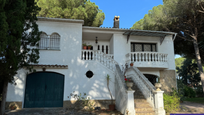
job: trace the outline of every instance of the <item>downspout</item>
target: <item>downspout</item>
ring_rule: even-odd
[[[173,41],[174,41],[177,35],[177,33],[173,34],[175,35],[173,39]]]

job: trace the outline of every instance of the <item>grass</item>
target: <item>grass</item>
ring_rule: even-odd
[[[201,97],[197,98],[185,98],[184,101],[189,101],[190,102],[197,103],[204,104],[204,97]]]

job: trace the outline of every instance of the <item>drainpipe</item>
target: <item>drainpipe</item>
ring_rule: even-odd
[[[174,41],[177,35],[177,33],[175,33],[175,35],[173,39],[173,41]]]

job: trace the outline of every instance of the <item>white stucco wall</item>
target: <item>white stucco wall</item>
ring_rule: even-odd
[[[114,54],[114,40],[112,39],[114,39],[113,36],[112,36],[110,40],[110,54]]]
[[[166,36],[162,44],[157,46],[159,46],[159,51],[162,52],[169,54],[168,55],[168,63],[169,61],[168,66],[169,66],[168,69],[171,70],[175,70],[175,65],[174,50],[174,44],[172,40],[172,36],[168,35],[169,36]]]
[[[60,51],[56,50],[40,50],[40,55],[39,64],[43,64],[56,65],[54,64],[63,65],[68,65],[68,69],[46,69],[46,71],[51,71],[59,73],[65,75],[64,88],[64,100],[69,100],[68,96],[74,91],[76,92],[85,93],[91,97],[91,99],[102,100],[111,100],[107,87],[105,77],[108,73],[111,77],[110,88],[114,98],[115,93],[114,86],[114,73],[104,66],[98,62],[86,61],[81,60],[82,40],[82,24],[78,23],[49,22],[42,21],[38,22],[39,26],[39,30],[44,32],[49,35],[50,35],[54,32],[58,33],[61,37],[60,42]],[[10,84],[8,85],[7,100],[8,102],[13,101],[17,101],[24,102],[26,75],[27,72],[24,70],[19,70],[17,76],[19,79],[15,82],[18,82],[16,86]],[[87,78],[85,74],[89,69],[95,74],[91,79]],[[105,44],[109,45],[109,41],[104,41]],[[42,71],[42,69],[37,69],[37,71]]]
[[[43,21],[38,21],[39,26],[39,30],[44,32],[49,35],[55,32],[59,34],[61,38],[60,39],[60,50],[40,50],[40,55],[39,64],[43,64],[56,65],[54,64],[63,65],[68,65],[68,69],[46,69],[46,71],[51,71],[59,73],[65,75],[64,88],[64,100],[69,100],[68,96],[74,91],[82,93],[87,93],[92,99],[101,100],[109,100],[110,96],[106,84],[105,75],[109,74],[111,78],[110,88],[114,98],[115,97],[114,86],[115,81],[114,77],[115,77],[114,73],[100,63],[96,61],[85,61],[81,60],[81,56],[82,44],[83,43],[89,44],[94,46],[94,50],[97,50],[97,45],[109,45],[109,53],[114,54],[114,58],[120,66],[124,66],[128,59],[125,55],[130,52],[130,46],[131,42],[152,43],[157,43],[157,52],[168,53],[168,69],[175,70],[173,43],[171,36],[167,36],[163,42],[160,46],[160,37],[136,36],[131,36],[127,44],[127,35],[123,35],[123,31],[110,31],[106,33],[113,34],[109,41],[100,41],[96,46],[95,41],[87,40],[82,40],[82,23],[55,22]],[[7,97],[7,101],[19,101],[24,102],[26,75],[27,71],[23,70],[19,70],[17,75],[18,79],[16,81],[17,85],[16,86],[9,84],[8,88]],[[159,70],[152,71],[148,70],[143,71],[143,73],[147,73],[159,76]],[[88,70],[91,70],[94,74],[93,78],[89,79],[85,75]],[[37,71],[42,71],[42,69],[37,69]]]

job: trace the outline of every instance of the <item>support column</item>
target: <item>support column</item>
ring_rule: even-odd
[[[155,98],[155,109],[156,115],[165,115],[164,104],[163,99],[163,95],[164,91],[156,91],[154,92]]]
[[[129,113],[126,115],[135,115],[135,111],[134,102],[134,92],[136,91],[132,90],[128,90],[127,92],[127,96],[128,100],[127,98],[128,102],[127,100],[127,106],[126,113]]]

